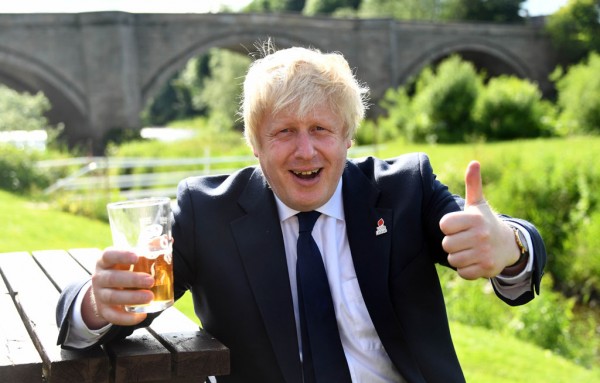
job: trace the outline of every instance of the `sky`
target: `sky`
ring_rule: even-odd
[[[223,4],[233,9],[239,9],[252,0],[12,0],[1,0],[0,5],[0,13],[61,13],[101,11],[116,10],[137,13],[197,13],[218,12]],[[528,0],[523,4],[531,16],[551,14],[569,1],[567,0]]]

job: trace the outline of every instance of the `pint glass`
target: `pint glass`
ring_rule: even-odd
[[[154,277],[154,284],[151,289],[155,298],[150,303],[141,305],[125,306],[124,309],[129,312],[149,313],[164,310],[174,303],[172,257],[172,242],[171,229],[172,223],[170,203],[170,199],[165,197],[132,200],[121,202],[109,203],[107,207],[113,243],[116,248],[131,250],[139,256],[138,263],[128,266],[130,271],[148,273]]]

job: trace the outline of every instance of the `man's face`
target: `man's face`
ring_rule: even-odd
[[[263,121],[257,133],[257,146],[252,149],[258,159],[269,185],[282,202],[291,208],[300,211],[311,211],[321,206],[331,198],[338,184],[344,168],[348,149],[351,145],[351,139],[346,136],[342,120],[325,106],[321,106],[305,117],[298,117],[295,112],[281,112],[274,116],[267,116]]]

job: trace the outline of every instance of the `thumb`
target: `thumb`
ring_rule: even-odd
[[[472,206],[480,204],[485,203],[485,200],[483,195],[481,173],[480,166],[479,162],[475,161],[471,161],[467,167],[465,175],[465,180],[466,194],[465,198],[466,202],[466,206]]]

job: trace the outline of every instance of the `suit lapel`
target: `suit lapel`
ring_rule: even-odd
[[[231,223],[232,228],[246,273],[276,357],[286,382],[301,382],[301,368],[289,278],[282,234],[277,210],[273,194],[267,186],[261,172],[258,168],[251,177],[245,190],[238,202],[247,213],[247,215]]]
[[[390,260],[392,241],[394,212],[390,209],[377,206],[380,190],[362,172],[355,164],[349,161],[343,175],[343,194],[345,217],[349,243],[357,277],[361,291],[371,318],[379,336],[388,354],[404,378],[412,382],[422,382],[423,378],[409,349],[392,303],[389,287]],[[379,223],[385,225],[386,232],[377,234]]]

